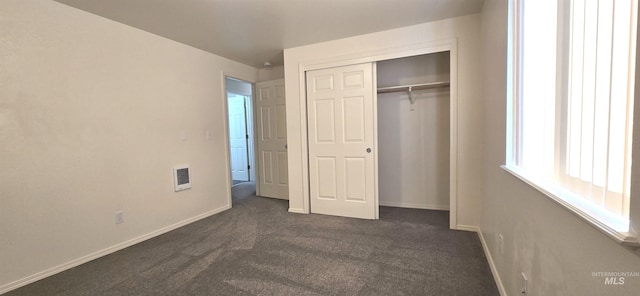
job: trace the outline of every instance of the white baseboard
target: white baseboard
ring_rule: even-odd
[[[297,208],[290,208],[287,210],[291,213],[308,214],[303,210],[305,209]]]
[[[395,207],[410,208],[420,209],[437,210],[443,210],[448,211],[450,206],[435,205],[423,204],[401,203],[388,202],[380,201],[378,205],[383,206]],[[306,213],[304,209],[300,208],[289,208],[288,211],[292,213],[308,214]]]
[[[484,252],[489,264],[490,268],[498,289],[501,296],[507,296],[506,290],[503,285],[496,266],[488,247],[485,239],[483,233],[480,228],[476,226],[464,225],[457,225],[456,229],[460,230],[476,232],[480,239]]]
[[[406,202],[397,202],[379,201],[379,205],[382,206],[396,207],[407,208],[423,209],[434,210],[442,210],[447,211],[450,209],[449,205],[444,205],[426,204],[404,203]]]
[[[268,196],[264,196],[256,195],[258,196],[268,198],[282,200],[289,200],[289,198],[287,197],[276,197]]]
[[[455,230],[468,231],[473,232],[480,233],[480,228],[476,226],[467,225],[463,225],[460,224],[456,225]]]
[[[231,205],[227,205],[204,213],[154,231],[115,245],[78,258],[34,274],[9,283],[4,285],[0,286],[0,294],[3,294],[26,285],[72,268],[96,259],[126,248],[178,228],[208,217],[226,210],[230,209]]]

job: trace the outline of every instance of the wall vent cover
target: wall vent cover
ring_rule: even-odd
[[[190,173],[189,167],[187,166],[182,166],[178,167],[174,167],[173,172],[174,178],[175,192],[180,191],[191,188]]]

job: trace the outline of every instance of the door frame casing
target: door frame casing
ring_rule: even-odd
[[[457,169],[458,153],[457,138],[458,116],[458,96],[457,92],[458,84],[457,78],[458,62],[457,57],[458,53],[457,38],[449,38],[444,40],[424,42],[400,47],[388,48],[322,59],[303,61],[298,64],[298,80],[299,85],[300,109],[301,142],[303,202],[303,210],[289,208],[289,212],[310,213],[310,196],[308,135],[307,130],[308,126],[307,115],[306,71],[365,63],[374,63],[380,61],[450,51],[450,56],[450,149],[449,158],[450,190],[449,194],[450,206],[450,229],[457,229],[457,210],[458,176]],[[379,207],[378,194],[378,161],[376,152],[374,166],[375,186],[374,190],[376,207]],[[375,142],[375,148],[377,152],[377,113],[374,124],[374,129],[376,133]],[[374,106],[377,105],[377,96],[375,96]]]
[[[227,198],[229,207],[232,207],[232,201],[231,190],[232,184],[230,152],[229,123],[227,88],[226,80],[229,78],[247,83],[251,85],[251,98],[250,103],[251,107],[247,109],[247,116],[251,118],[251,123],[247,125],[247,129],[250,129],[251,133],[250,139],[247,151],[252,151],[249,154],[249,162],[251,166],[250,177],[254,179],[258,178],[258,167],[255,160],[256,146],[255,117],[253,113],[254,112],[255,98],[255,81],[249,80],[245,78],[240,78],[242,75],[235,75],[221,70],[221,81],[222,89],[221,89],[223,101],[224,117],[223,138],[225,142],[225,165],[228,169],[226,174],[227,192]]]

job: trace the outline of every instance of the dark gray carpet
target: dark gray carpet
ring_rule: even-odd
[[[231,191],[232,197],[234,200],[241,199],[248,196],[252,196],[256,194],[256,186],[254,182],[241,182],[243,183],[239,183],[232,186]]]
[[[448,212],[380,207],[380,220],[374,221],[317,215],[292,214],[287,212],[288,202],[249,195],[246,190],[235,196],[232,209],[24,287],[6,294],[7,296],[28,295],[154,295],[378,295],[499,295],[476,233],[448,230]]]

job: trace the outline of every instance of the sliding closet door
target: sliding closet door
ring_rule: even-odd
[[[307,96],[310,196],[311,213],[315,213],[369,219],[376,219],[374,167],[374,124],[375,120],[374,99],[373,66],[368,63],[307,72]]]

